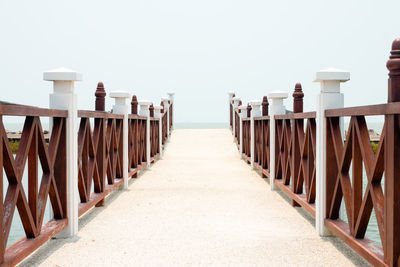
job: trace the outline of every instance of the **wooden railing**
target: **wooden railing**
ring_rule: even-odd
[[[69,114],[68,110],[47,109],[0,102],[0,171],[1,185],[0,192],[2,200],[0,210],[0,215],[3,219],[0,228],[0,266],[16,265],[48,240],[70,226],[71,222],[92,208],[105,205],[106,196],[124,184],[124,172],[129,174],[127,178],[137,177],[139,171],[160,157],[163,149],[161,142],[166,142],[172,129],[172,100],[169,101],[170,105],[160,114],[151,113],[152,117],[138,115],[138,104],[136,96],[132,97],[132,114],[120,114],[105,112],[105,92],[103,84],[99,83],[96,92],[96,111],[78,110]],[[70,132],[72,136],[77,142],[77,176],[75,188],[80,201],[74,200],[68,192],[68,174],[72,170],[67,170],[68,154],[73,149],[67,145]],[[13,146],[15,141],[8,140],[4,118],[24,117],[24,122],[17,151]],[[9,245],[10,233],[15,223],[14,217],[16,207],[26,236],[13,244]],[[41,121],[42,117],[51,119],[49,137],[43,129]],[[70,131],[67,118],[72,119],[75,113],[75,121],[79,122],[76,132]],[[52,218],[46,220],[45,211],[48,198],[52,209]],[[68,217],[68,210],[75,208],[78,212],[75,218]],[[150,134],[150,159],[147,158],[147,134]],[[124,132],[127,133],[127,147],[124,147]],[[146,131],[148,121],[150,125],[150,133]],[[124,155],[128,157],[127,164],[124,163]],[[124,125],[125,118],[127,122],[127,130]],[[114,97],[121,97],[120,92]],[[163,107],[156,107],[159,111]]]
[[[254,152],[254,167],[260,170],[263,177],[269,177],[270,161],[270,144],[269,146],[270,141],[269,128],[270,128],[269,123],[269,116],[265,116],[261,117],[254,118],[254,126],[255,142],[254,147],[255,145]]]
[[[315,112],[298,113],[283,115],[275,115],[276,137],[276,165],[275,184],[292,199],[292,205],[300,205],[313,216],[315,216],[315,200],[316,186],[315,175],[316,133]],[[306,127],[304,130],[304,120],[307,120]]]
[[[67,196],[66,185],[66,120],[69,112],[62,110],[46,109],[27,106],[8,104],[0,104],[0,173],[1,183],[0,192],[2,200],[0,210],[1,221],[0,226],[0,262],[10,265],[16,264],[66,227],[68,223],[66,201]],[[3,118],[19,116],[25,118],[18,149],[14,157],[13,152],[7,137],[6,130],[3,123]],[[7,247],[10,231],[13,225],[16,207],[19,214],[25,234],[24,238]],[[47,144],[41,122],[42,117],[52,118],[52,129],[50,138]],[[54,214],[52,219],[48,221],[44,219],[48,197]],[[27,176],[24,180],[27,185],[23,185],[23,176],[27,171]],[[41,169],[42,177],[38,175],[39,168]],[[7,183],[3,177],[3,168],[6,177]]]
[[[300,206],[315,218],[317,232],[321,235],[325,235],[329,232],[339,237],[359,254],[375,266],[400,266],[400,38],[393,42],[391,55],[387,65],[389,72],[388,104],[343,108],[343,99],[340,93],[340,83],[349,80],[349,73],[333,69],[325,70],[316,73],[316,81],[321,83],[321,91],[317,108],[318,112],[303,112],[303,94],[300,83],[296,85],[293,95],[293,113],[286,114],[282,100],[288,96],[283,92],[271,92],[273,111],[270,117],[264,111],[266,96],[263,101],[263,114],[259,117],[258,110],[261,104],[253,102],[251,115],[243,116],[236,122],[242,129],[237,140],[242,143],[243,158],[248,162],[264,176],[271,178],[271,188],[277,187],[291,199],[293,206]],[[382,116],[383,130],[371,140],[367,122],[368,116]],[[376,229],[379,233],[379,240],[372,240],[366,237],[367,229],[371,225],[371,219],[376,223]],[[343,117],[350,118],[347,132],[344,136]],[[234,111],[238,106],[238,98],[229,105]],[[232,129],[235,137],[238,126],[233,124]],[[254,155],[250,153],[253,147]],[[271,145],[267,142],[269,137]]]

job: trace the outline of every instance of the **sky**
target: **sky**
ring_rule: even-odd
[[[313,83],[313,74],[320,69],[332,67],[349,71],[352,79],[341,86],[346,106],[356,106],[385,103],[387,99],[387,72],[386,65],[392,41],[400,36],[399,1],[325,1],[321,0],[309,1],[204,0],[200,1],[180,0],[145,0],[127,1],[81,0],[57,1],[53,0],[19,1],[1,0],[0,8],[0,100],[48,108],[49,95],[52,91],[52,82],[43,81],[43,71],[64,67],[83,73],[83,80],[75,85],[79,109],[94,110],[94,93],[98,81],[103,81],[108,94],[114,90],[124,90],[137,95],[139,100],[146,99],[158,104],[167,92],[175,92],[175,122],[225,122],[229,119],[227,91],[234,91],[245,103],[254,99],[261,100],[263,96],[274,90],[288,91],[290,96],[285,102],[288,109],[292,109],[292,93],[296,82],[302,82],[304,94],[304,111],[314,111],[320,84]],[[114,101],[107,96],[106,107],[110,111]]]

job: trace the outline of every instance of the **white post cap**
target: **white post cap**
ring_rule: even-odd
[[[249,102],[250,106],[254,107],[261,106],[261,101],[255,100],[253,100]]]
[[[272,99],[270,100],[277,99],[284,99],[288,98],[288,93],[285,91],[273,91],[269,93],[268,94],[268,99]]]
[[[167,97],[162,97],[161,100],[164,101],[169,101],[169,98]]]
[[[113,98],[128,98],[132,97],[129,95],[131,94],[125,91],[117,90],[118,91],[113,91],[110,93],[110,97]]]
[[[340,83],[343,82],[350,80],[350,74],[349,72],[333,68],[329,68],[327,69],[321,70],[315,73],[314,78],[314,82],[320,82],[321,84],[320,91],[323,93],[340,93]]]
[[[52,69],[54,70],[45,71],[43,74],[43,79],[47,81],[81,81],[83,74],[70,69],[61,67],[62,68]]]
[[[229,90],[228,95],[232,98],[235,93],[234,91],[230,91]]]
[[[314,74],[314,82],[331,81],[336,81],[345,82],[349,80],[350,80],[350,72],[345,71],[343,70],[332,68],[327,68],[329,69],[324,69],[319,71]]]
[[[150,101],[146,100],[142,100],[137,103],[141,106],[149,106],[153,103]]]

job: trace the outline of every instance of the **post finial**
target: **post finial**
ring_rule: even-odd
[[[138,101],[136,95],[134,95],[132,96],[131,105],[131,113],[134,114],[138,114]]]
[[[150,113],[150,117],[154,117],[154,106],[152,103],[149,108]]]
[[[388,94],[388,102],[399,102],[400,100],[400,38],[393,40],[391,54],[389,59],[387,62],[387,68],[389,71]]]
[[[293,112],[295,113],[299,113],[303,112],[303,104],[304,92],[303,94],[301,83],[296,83],[295,88],[293,95]]]
[[[251,111],[252,107],[251,107],[250,103],[248,103],[247,108],[247,117],[250,118],[251,116]]]
[[[97,87],[95,93],[95,98],[96,96],[95,103],[95,110],[98,111],[105,111],[105,102],[106,92],[104,88],[104,84],[102,82],[98,82]]]
[[[266,96],[263,97],[262,106],[262,115],[264,116],[268,116],[268,108],[269,106],[268,97]]]

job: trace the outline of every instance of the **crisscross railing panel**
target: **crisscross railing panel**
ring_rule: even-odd
[[[384,226],[389,222],[385,220],[385,214],[394,203],[388,203],[382,185],[383,181],[390,178],[384,176],[386,155],[385,146],[387,135],[393,135],[388,132],[386,119],[376,150],[372,148],[366,120],[362,110],[368,108],[366,105],[363,109],[352,108],[331,110],[327,111],[327,141],[326,156],[327,160],[326,179],[326,224],[330,230],[340,237],[361,254],[375,264],[382,264],[384,257],[389,248],[386,244],[387,232]],[[380,246],[365,237],[366,232],[372,216],[372,211],[374,211],[380,239]],[[351,114],[350,121],[345,139],[343,141],[340,118],[334,115],[339,112],[343,116]],[[347,221],[343,218],[339,218],[339,213],[342,203],[344,203]],[[400,238],[396,237],[396,245],[400,246]],[[380,113],[371,115],[385,115]]]
[[[254,146],[255,144],[254,153],[255,153],[254,158],[254,166],[261,171],[264,177],[269,177],[270,147],[270,134],[269,136],[270,130],[269,117],[261,117],[259,118],[255,118],[254,123],[254,135],[255,139]]]
[[[159,119],[156,119],[152,118],[150,122],[150,151],[151,161],[154,161],[160,154],[159,155],[160,150],[159,145]]]
[[[107,194],[122,184],[122,130],[123,116],[119,115],[102,112],[84,111],[79,111],[78,114],[81,118],[78,133],[78,190],[80,199],[79,210],[79,217],[94,206],[100,206],[104,205],[104,200]],[[93,120],[93,127],[90,121]]]
[[[250,137],[251,139],[250,132],[250,119],[248,118],[246,119],[242,119],[242,132],[243,136],[242,141],[243,139],[242,149],[243,157],[248,161],[246,162],[250,162],[251,152],[251,142]]]
[[[315,111],[308,113],[298,113],[287,115],[283,115],[275,116],[276,122],[276,137],[278,152],[276,162],[276,178],[275,183],[293,200],[292,205],[300,205],[312,215],[315,216],[315,205],[314,205],[316,193],[316,168],[315,164],[316,150],[316,130]],[[306,127],[304,129],[304,120],[307,119]]]
[[[0,262],[13,265],[29,254],[42,244],[66,227],[67,223],[66,206],[66,122],[67,111],[63,111],[16,105],[0,105],[0,171],[1,185],[0,192],[2,200],[0,210],[3,219],[0,224]],[[4,116],[24,116],[25,120],[18,149],[14,157],[6,132],[3,120]],[[25,233],[25,237],[7,248],[7,244],[12,226],[16,207]],[[52,131],[47,143],[42,126],[40,116],[52,118]],[[49,198],[54,216],[50,221],[45,221],[45,214],[47,198]],[[8,183],[4,183],[3,176],[3,169]],[[4,190],[3,185],[7,185],[5,196],[3,194]],[[43,175],[39,178],[39,167]],[[24,180],[27,179],[27,185],[23,185]],[[26,116],[22,114],[31,114],[31,116]]]

